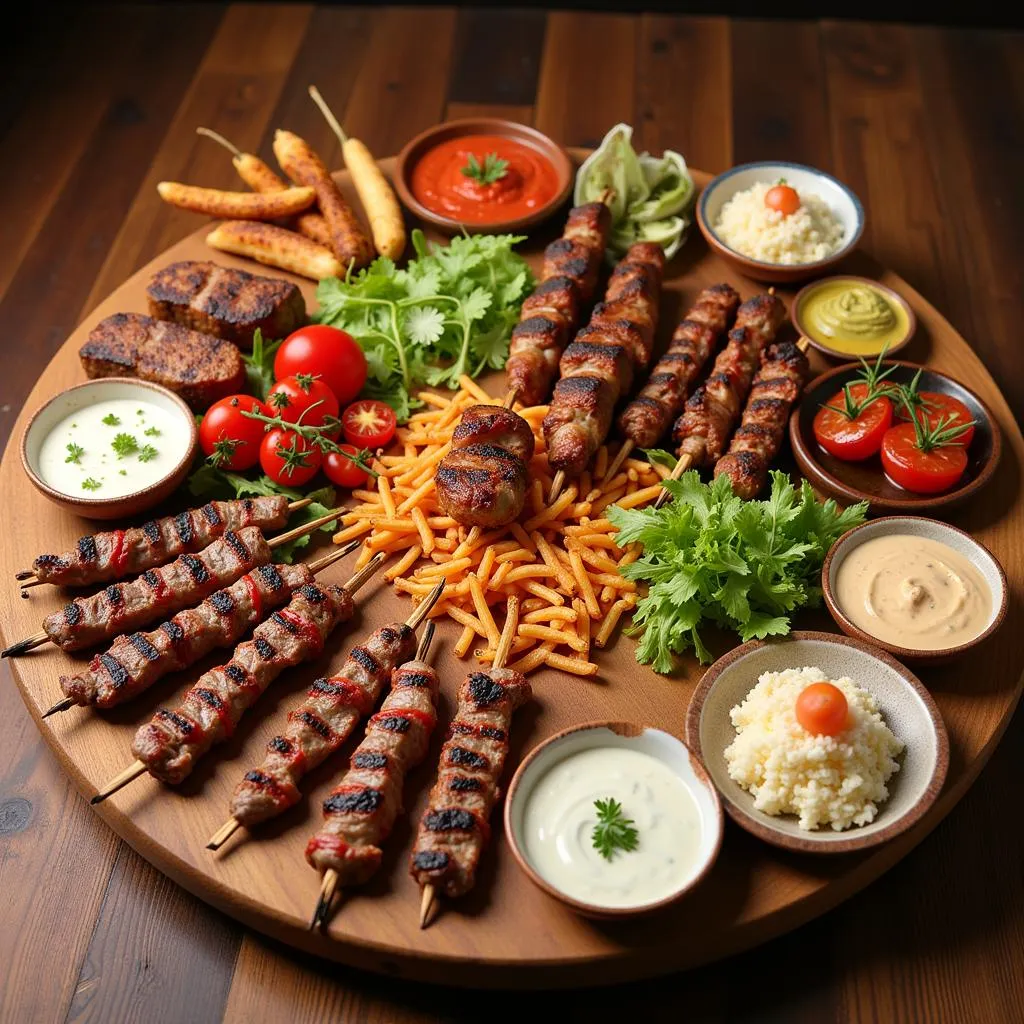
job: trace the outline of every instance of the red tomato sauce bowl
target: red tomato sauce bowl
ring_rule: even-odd
[[[402,150],[396,164],[395,185],[402,203],[417,217],[451,233],[464,227],[475,232],[513,232],[540,223],[561,207],[571,192],[574,173],[571,161],[563,149],[540,132],[528,126],[494,118],[468,118],[439,124],[411,140]],[[496,160],[507,161],[483,180],[463,172],[472,157],[485,173]]]

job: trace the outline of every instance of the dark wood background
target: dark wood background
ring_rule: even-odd
[[[299,131],[337,164],[338,150],[304,92],[315,81],[352,133],[381,155],[396,152],[412,134],[441,119],[488,111],[533,123],[565,144],[592,145],[618,120],[634,123],[641,147],[680,149],[693,165],[714,173],[742,161],[774,157],[806,162],[836,173],[857,191],[869,212],[863,245],[927,295],[980,352],[1019,417],[1024,411],[1020,321],[1024,268],[1024,37],[1013,33],[842,22],[786,22],[433,8],[246,6],[53,7],[39,4],[23,9],[0,43],[0,430],[5,438],[31,384],[68,333],[102,296],[197,223],[160,206],[153,185],[164,177],[229,187],[233,173],[222,151],[192,134],[203,123],[266,155],[276,125]],[[838,910],[767,947],[719,965],[649,984],[573,993],[477,995],[380,979],[301,958],[239,927],[165,880],[103,826],[58,771],[4,668],[0,680],[0,1021],[320,1021],[411,1022],[533,1015],[593,1020],[1006,1022],[1024,1020],[1024,853],[1018,762],[1024,732],[1019,715],[974,789],[932,836],[883,879]]]

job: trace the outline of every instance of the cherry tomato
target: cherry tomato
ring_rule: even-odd
[[[328,417],[337,419],[339,411],[338,400],[328,386],[320,379],[307,374],[300,374],[286,377],[278,381],[267,395],[267,405],[285,421],[291,423],[300,423],[304,426],[322,426]]]
[[[796,190],[783,182],[780,182],[766,192],[764,201],[766,207],[781,213],[786,217],[795,213],[800,209],[801,204],[799,196]]]
[[[885,431],[891,426],[893,414],[892,404],[889,398],[880,396],[865,406],[860,407],[868,394],[868,386],[863,383],[852,383],[849,390],[857,414],[851,419],[846,410],[846,397],[843,391],[838,392],[817,413],[813,422],[813,431],[818,444],[832,455],[845,461],[860,461],[868,458],[879,451]]]
[[[321,450],[294,431],[274,427],[264,437],[260,447],[259,458],[263,472],[276,483],[290,487],[299,487],[308,482],[320,469],[323,459]]]
[[[340,487],[351,489],[359,488],[367,482],[368,477],[365,471],[360,468],[350,459],[340,453],[330,452],[325,455],[323,462],[324,473],[331,482]],[[338,447],[354,456],[360,452],[359,448],[349,444],[343,444]]]
[[[345,438],[351,444],[364,448],[374,449],[387,445],[394,437],[397,423],[395,414],[391,407],[380,401],[367,399],[356,402],[346,408],[342,416],[342,427]]]
[[[968,459],[965,446],[957,442],[946,444],[924,451],[919,447],[914,425],[908,422],[896,426],[887,431],[884,437],[881,450],[881,459],[884,470],[892,482],[907,490],[923,494],[932,494],[946,491],[956,484],[966,471]]]
[[[963,424],[971,424],[965,432],[956,438],[956,443],[968,448],[974,435],[973,417],[969,409],[963,402],[951,395],[938,392],[921,391],[916,394],[922,404],[916,406],[916,413],[925,425],[935,428],[943,419],[947,426],[957,426]],[[898,418],[909,421],[909,415],[904,407],[900,407],[897,412]]]
[[[199,433],[201,449],[213,464],[226,470],[239,471],[254,467],[259,460],[260,445],[266,428],[264,422],[244,416],[242,412],[256,412],[271,416],[270,410],[258,399],[248,395],[232,395],[219,400],[208,409],[201,423]]]
[[[325,325],[309,325],[294,332],[286,338],[275,354],[274,371],[276,380],[302,373],[316,375],[330,388],[342,406],[350,402],[361,392],[367,376],[367,362],[358,342],[345,331]]]
[[[848,721],[848,702],[842,691],[831,682],[824,681],[811,684],[804,688],[797,698],[795,710],[797,722],[810,733],[815,735],[836,736],[845,729]]]

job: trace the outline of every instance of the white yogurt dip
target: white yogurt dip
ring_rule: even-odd
[[[143,398],[103,400],[76,410],[55,424],[41,444],[36,471],[48,486],[67,495],[82,498],[119,498],[138,492],[165,478],[187,454],[191,438],[187,426],[165,409]]]
[[[570,755],[547,771],[528,793],[522,819],[522,841],[525,854],[536,872],[553,887],[581,902],[611,908],[643,907],[675,894],[691,880],[701,862],[702,826],[701,812],[687,784],[667,765],[646,753],[622,747],[593,747]],[[616,800],[639,835],[635,851],[616,850],[609,861],[594,846],[593,833],[599,819],[595,801]]]

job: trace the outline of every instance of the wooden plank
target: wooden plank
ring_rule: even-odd
[[[716,174],[732,164],[731,126],[730,25],[725,18],[693,18],[645,15],[640,18],[639,43],[639,66],[634,145],[657,154],[667,148],[681,152],[690,165]]]
[[[475,117],[495,117],[519,122],[525,124],[532,124],[534,117],[534,109],[532,105],[521,106],[517,105],[489,104],[480,104],[457,102],[449,102],[445,110],[445,119],[457,119]]]
[[[632,122],[635,112],[635,90],[637,21],[626,16],[559,12],[549,15],[536,101],[536,126],[562,144],[594,147],[614,124],[620,121]]]

